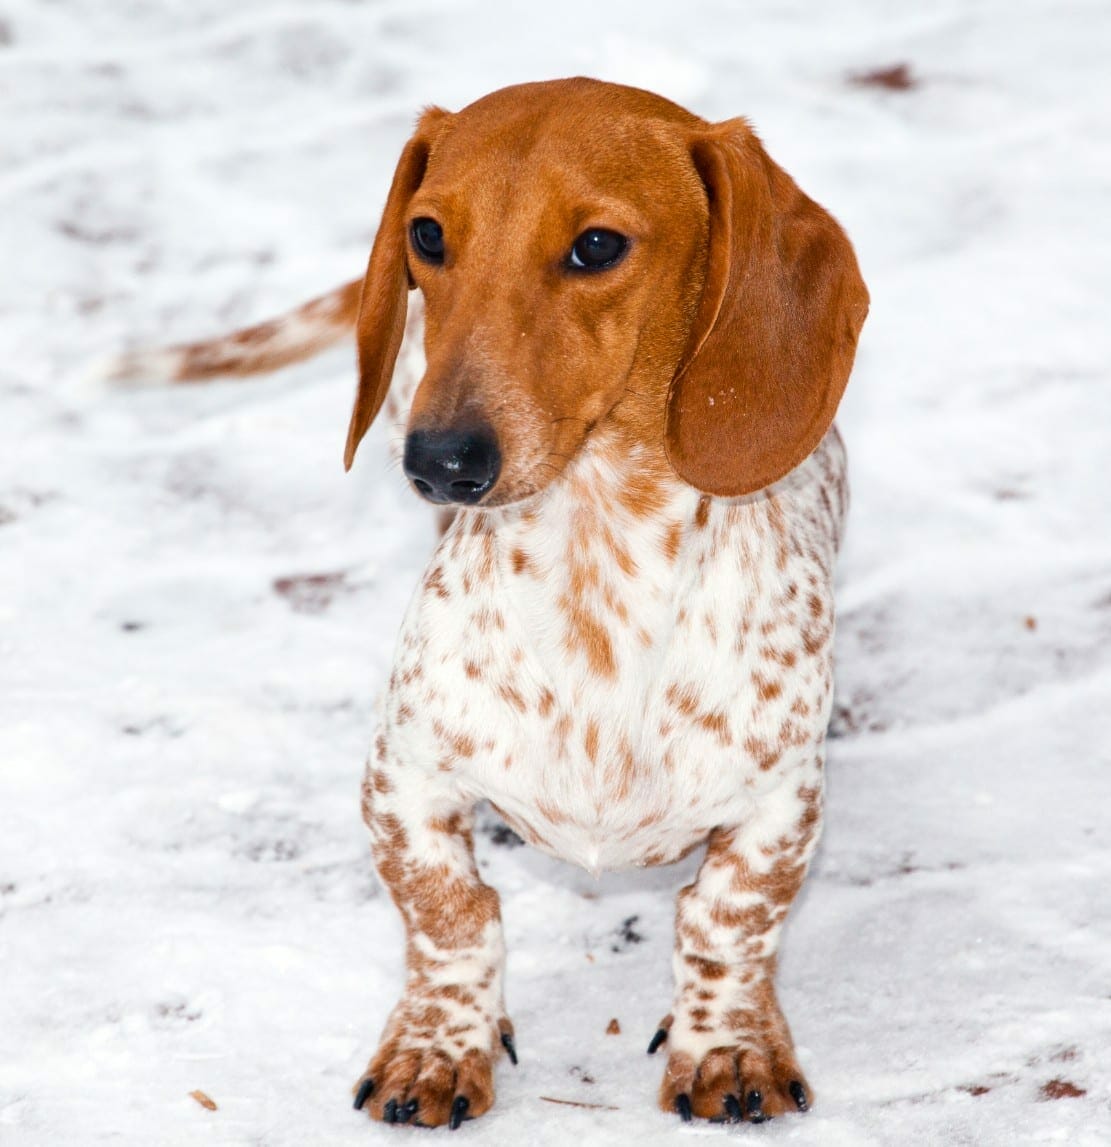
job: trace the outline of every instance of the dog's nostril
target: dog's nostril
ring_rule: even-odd
[[[488,481],[481,482],[470,480],[456,480],[449,483],[452,490],[464,495],[468,495],[484,489],[489,485]]]
[[[426,480],[419,478],[414,478],[413,483],[421,494],[428,495],[432,493],[432,486]]]

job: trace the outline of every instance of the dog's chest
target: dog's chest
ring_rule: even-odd
[[[390,755],[406,767],[423,768],[467,799],[489,799],[526,841],[591,869],[668,862],[697,844],[717,825],[742,823],[753,802],[787,770],[812,757],[828,717],[831,614],[828,579],[832,542],[809,537],[806,519],[792,529],[769,503],[725,505],[678,486],[649,513],[628,513],[569,484],[565,505],[547,503],[544,516],[499,520],[493,515],[467,515],[446,536],[406,619],[383,726]]]

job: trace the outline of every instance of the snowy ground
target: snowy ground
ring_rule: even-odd
[[[388,464],[380,435],[347,478],[339,462],[353,380],[350,348],[262,383],[104,396],[79,386],[91,359],[111,349],[215,332],[279,311],[359,271],[400,143],[422,104],[457,106],[506,83],[582,72],[652,87],[714,118],[749,114],[777,158],[848,226],[872,291],[873,307],[841,419],[852,460],[856,503],[841,575],[839,688],[826,841],[786,938],[781,993],[819,1102],[812,1114],[759,1128],[682,1127],[653,1108],[661,1064],[643,1050],[669,998],[672,895],[691,867],[593,880],[485,833],[481,864],[503,894],[521,1067],[501,1069],[495,1113],[458,1131],[459,1144],[676,1143],[693,1136],[827,1146],[1111,1142],[1111,321],[1111,10],[1104,2],[756,3],[511,3],[476,0],[347,2],[6,0],[0,8],[0,1144],[391,1144],[420,1132],[371,1126],[350,1109],[350,1091],[400,985],[400,927],[371,873],[356,799],[361,763],[400,614],[434,538],[430,520]],[[904,63],[888,85],[849,83],[850,75]]]

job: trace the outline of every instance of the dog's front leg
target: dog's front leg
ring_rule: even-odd
[[[356,1088],[356,1107],[366,1107],[372,1117],[392,1123],[458,1126],[461,1120],[481,1115],[494,1103],[493,1064],[504,1048],[515,1061],[511,1025],[504,1011],[503,988],[504,949],[498,895],[479,879],[473,854],[472,815],[448,790],[438,791],[437,778],[421,770],[390,767],[380,760],[369,767],[364,790],[364,816],[371,830],[376,867],[402,915],[406,930],[407,983],[401,1000],[391,1013],[377,1051]]]
[[[678,898],[676,946],[674,960],[676,991],[672,1011],[650,1046],[652,1052],[666,1039],[669,1058],[660,1093],[660,1106],[688,1120],[694,1115],[715,1120],[757,1122],[793,1110],[807,1110],[811,1093],[797,1062],[790,1033],[778,1003],[773,983],[780,930],[791,903],[800,888],[819,833],[821,800],[820,770],[813,771],[806,784],[786,783],[763,799],[757,815],[741,828],[715,830],[695,882],[683,889]]]

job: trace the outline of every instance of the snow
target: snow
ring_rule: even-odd
[[[826,839],[785,937],[780,991],[818,1101],[812,1114],[757,1128],[683,1127],[653,1107],[662,1062],[643,1051],[668,1003],[673,895],[693,866],[593,879],[483,832],[482,869],[503,894],[520,1068],[499,1067],[496,1110],[457,1132],[460,1143],[671,1143],[697,1136],[830,1146],[1111,1142],[1111,481],[1108,474],[1111,257],[1111,7],[1094,2],[891,5],[865,0],[516,5],[500,0],[132,3],[9,0],[0,16],[0,1114],[0,1144],[379,1144],[422,1133],[372,1125],[351,1110],[350,1092],[401,984],[401,929],[371,871],[356,790],[400,615],[434,539],[434,525],[389,462],[380,430],[345,477],[340,460],[353,379],[350,347],[266,380],[170,390],[98,392],[83,383],[97,355],[216,332],[281,311],[358,273],[406,130],[423,104],[457,107],[503,84],[580,72],[651,87],[713,118],[749,115],[775,157],[848,226],[874,303],[840,421],[850,449],[855,504],[840,576],[839,674]],[[907,62],[909,90],[849,82],[851,76]]]

